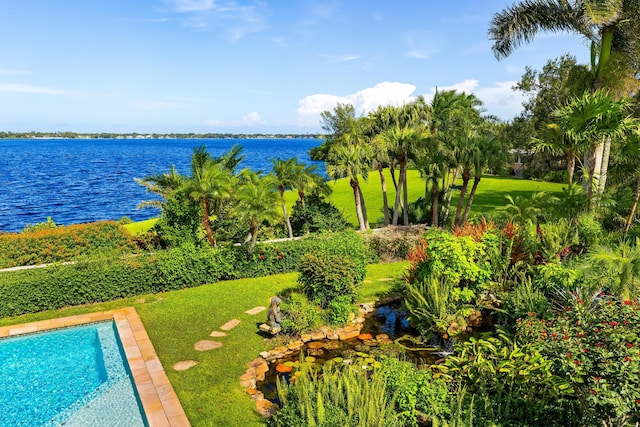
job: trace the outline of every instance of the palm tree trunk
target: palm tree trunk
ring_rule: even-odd
[[[601,195],[603,194],[605,189],[607,177],[609,160],[610,154],[611,142],[611,138],[607,137],[604,142],[601,162],[600,169],[600,173],[598,185],[598,194]]]
[[[439,191],[437,179],[433,181],[432,188],[432,211],[431,228],[439,228],[438,219],[438,205]]]
[[[284,188],[281,186],[279,190],[280,192],[281,203],[283,214],[285,221],[288,233],[288,235],[289,239],[293,239],[293,235],[292,226],[288,215],[286,206],[286,202],[284,198]]]
[[[445,190],[446,192],[446,205],[445,210],[444,217],[445,221],[448,217],[453,193],[453,185],[454,185],[457,178],[458,171],[457,167],[454,171],[453,176],[449,183],[449,184]]]
[[[396,190],[397,192],[398,184],[396,180],[395,172],[394,161],[392,160],[389,165],[389,167],[390,173],[395,190]]]
[[[576,157],[575,153],[572,151],[570,151],[568,157],[567,169],[568,173],[568,186],[571,187],[573,182],[573,178],[575,170],[575,165]]]
[[[353,190],[355,202],[357,218],[359,223],[359,229],[364,232],[365,226],[363,214],[362,212],[361,195],[359,188],[359,183],[356,176],[356,178],[350,178],[350,184]]]
[[[395,199],[393,216],[392,220],[392,224],[393,226],[397,226],[398,222],[399,210],[400,206],[402,186],[403,180],[403,173],[401,168],[398,182],[398,186],[396,189],[396,195]]]
[[[298,189],[298,193],[301,203],[301,207],[302,205],[303,210],[306,210],[305,201],[305,194],[303,190],[302,189]]]
[[[481,179],[481,175],[476,175],[474,178],[474,182],[472,186],[465,210],[462,218],[460,222],[461,227],[465,225],[468,219],[473,202],[474,197],[479,183]]]
[[[202,215],[201,222],[205,231],[206,236],[207,240],[212,247],[216,247],[216,240],[213,234],[213,231],[209,219],[209,211],[208,202],[206,198],[202,198]]]
[[[462,174],[462,178],[463,182],[460,192],[459,198],[454,219],[454,226],[460,226],[460,222],[462,211],[462,207],[464,203],[464,199],[470,178],[471,170],[464,170]]]
[[[365,226],[365,230],[370,228],[369,223],[367,211],[365,203],[365,200],[360,186],[358,186],[358,190],[360,195],[360,200],[363,217],[364,222]]]
[[[597,153],[597,148],[593,147],[594,149],[590,150],[588,154],[588,160],[587,164],[588,168],[587,191],[587,206],[589,211],[591,211],[592,207],[593,189],[595,182],[596,167]]]
[[[381,185],[382,189],[383,202],[383,206],[384,222],[385,226],[389,226],[389,218],[388,199],[387,194],[386,179],[384,175],[384,171],[381,165],[378,168],[380,176]]]
[[[248,250],[249,254],[252,254],[254,250],[257,240],[257,234],[258,224],[257,224],[253,221],[251,221],[249,234],[250,232],[251,238],[250,245]]]
[[[636,191],[634,197],[634,202],[632,206],[631,211],[625,225],[624,235],[627,236],[628,232],[633,221],[634,216],[637,209],[638,203],[640,199],[640,174],[637,178],[637,182]]]
[[[408,201],[407,178],[407,164],[406,157],[401,166],[401,172],[403,183],[402,182],[403,204],[403,222],[405,226],[409,226],[408,205]]]

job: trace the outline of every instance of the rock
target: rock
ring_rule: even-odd
[[[264,381],[265,376],[269,369],[269,366],[266,360],[260,357],[252,360],[249,364],[250,369],[246,372],[249,372],[249,370],[253,370],[254,372],[255,379],[259,381]]]
[[[305,344],[301,341],[303,340],[295,340],[297,341],[293,341],[288,344],[287,347],[289,350],[296,351],[300,350],[303,346]]]
[[[257,314],[267,309],[263,306],[258,306],[244,312],[247,314],[252,315],[253,315]]]
[[[355,338],[360,334],[360,325],[356,325],[352,326],[339,329],[335,332],[338,334],[340,341],[344,341]]]
[[[301,339],[304,343],[308,342],[312,340],[311,335],[312,334],[301,334]]]
[[[242,380],[240,383],[241,387],[246,389],[247,388],[256,388],[256,380],[254,379],[250,379],[248,380]]]
[[[314,341],[322,340],[326,338],[326,336],[325,332],[321,331],[316,331],[311,333],[311,340]]]
[[[366,333],[362,333],[358,335],[357,338],[362,341],[370,340],[373,338],[371,334]]]
[[[307,347],[310,349],[315,349],[322,348],[324,345],[325,344],[319,341],[313,341],[309,343]]]
[[[264,394],[258,390],[254,388],[246,388],[245,391],[250,396],[252,400],[264,399]]]
[[[379,334],[375,337],[378,344],[383,345],[388,345],[393,343],[393,342],[389,337],[387,334]]]
[[[189,369],[197,365],[200,362],[198,362],[194,360],[187,360],[183,361],[179,361],[173,365],[173,369],[177,371],[184,371]]]
[[[278,405],[275,404],[266,399],[256,399],[256,408],[259,413],[264,417],[270,417],[276,413],[278,409]]]
[[[264,332],[269,333],[271,329],[271,328],[268,324],[264,323],[260,325],[259,324],[259,329]]]
[[[326,333],[326,338],[330,340],[338,340],[339,338],[335,330],[328,330]]]
[[[212,331],[210,334],[211,337],[225,337],[227,334],[223,332],[217,331]]]
[[[195,350],[200,351],[207,351],[219,348],[223,346],[224,345],[220,342],[208,340],[201,340],[194,345]]]
[[[233,319],[231,320],[220,327],[220,329],[227,331],[232,329],[236,327],[240,322],[241,321],[237,319]]]

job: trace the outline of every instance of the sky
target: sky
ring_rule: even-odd
[[[495,58],[487,32],[491,16],[513,3],[508,0],[176,0],[0,0],[0,131],[156,133],[316,133],[321,131],[320,113],[342,103],[352,103],[359,114],[365,114],[381,105],[401,105],[422,94],[428,99],[438,89],[454,89],[474,94],[483,101],[486,112],[508,121],[522,110],[523,94],[511,90],[528,66],[539,69],[549,60],[570,52],[581,62],[588,62],[589,47],[577,35],[543,34],[500,61]]]

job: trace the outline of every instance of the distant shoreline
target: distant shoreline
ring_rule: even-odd
[[[29,139],[90,139],[317,139],[319,140],[324,139],[324,135],[318,134],[240,134],[218,133],[206,133],[202,134],[196,133],[83,133],[61,132],[25,132],[21,133],[7,132],[0,132],[0,140]]]

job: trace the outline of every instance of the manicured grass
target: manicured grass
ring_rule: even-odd
[[[480,182],[473,202],[472,214],[491,213],[495,208],[506,205],[506,196],[511,194],[514,198],[520,196],[529,196],[536,192],[545,191],[559,195],[567,184],[562,184],[528,180],[508,177],[484,176]],[[383,205],[380,178],[379,174],[374,171],[369,174],[368,182],[360,181],[370,222],[372,226],[378,222],[382,222],[383,215],[382,210]],[[329,183],[333,190],[330,200],[344,214],[346,219],[357,227],[357,220],[353,192],[348,179],[344,178]],[[408,197],[410,202],[414,201],[425,194],[425,183],[417,170],[408,170]],[[129,224],[125,226],[133,235],[150,229],[157,219],[151,219],[145,221]],[[395,192],[389,171],[385,169],[385,175],[387,183],[388,199],[389,206],[392,207],[395,199]],[[286,191],[285,198],[289,215],[298,198],[297,191]],[[460,191],[455,191],[452,198],[452,209],[455,209]],[[456,183],[461,184],[460,180]]]
[[[131,234],[136,235],[147,231],[153,227],[157,221],[157,218],[153,218],[146,220],[137,222],[133,222],[129,224],[123,225]]]
[[[105,303],[0,319],[0,326],[131,306],[135,307],[141,318],[171,382],[193,426],[263,426],[265,421],[256,414],[254,404],[239,385],[239,378],[247,368],[247,363],[258,356],[260,351],[267,349],[270,344],[257,333],[257,325],[266,320],[266,311],[252,317],[243,312],[256,306],[266,306],[271,296],[281,294],[286,290],[297,286],[297,272],[266,277],[228,281],[182,290],[153,295],[149,295]],[[369,265],[367,279],[360,292],[361,301],[370,301],[392,289],[408,264],[402,262],[396,263]],[[224,343],[222,348],[206,352],[197,352],[192,346],[199,340],[210,339],[209,334],[231,319],[238,319],[242,322],[225,337],[214,339]],[[198,360],[199,364],[187,371],[177,372],[172,369],[174,362],[189,360]]]
[[[495,208],[507,204],[506,196],[510,194],[514,197],[521,196],[529,196],[536,192],[545,191],[558,195],[566,185],[562,184],[534,181],[507,177],[484,176],[480,182],[473,202],[472,213],[491,213]],[[380,178],[377,172],[369,173],[368,182],[360,181],[371,225],[382,221],[383,216],[382,209],[383,205]],[[357,225],[353,192],[348,180],[342,179],[331,183],[334,191],[330,198],[337,208],[342,211],[348,221]],[[425,194],[425,181],[421,179],[418,170],[409,170],[407,175],[408,181],[408,197],[410,202],[414,201]],[[395,191],[388,169],[386,175],[389,207],[393,207],[395,198]],[[452,198],[452,209],[455,209],[460,191],[455,191]]]

